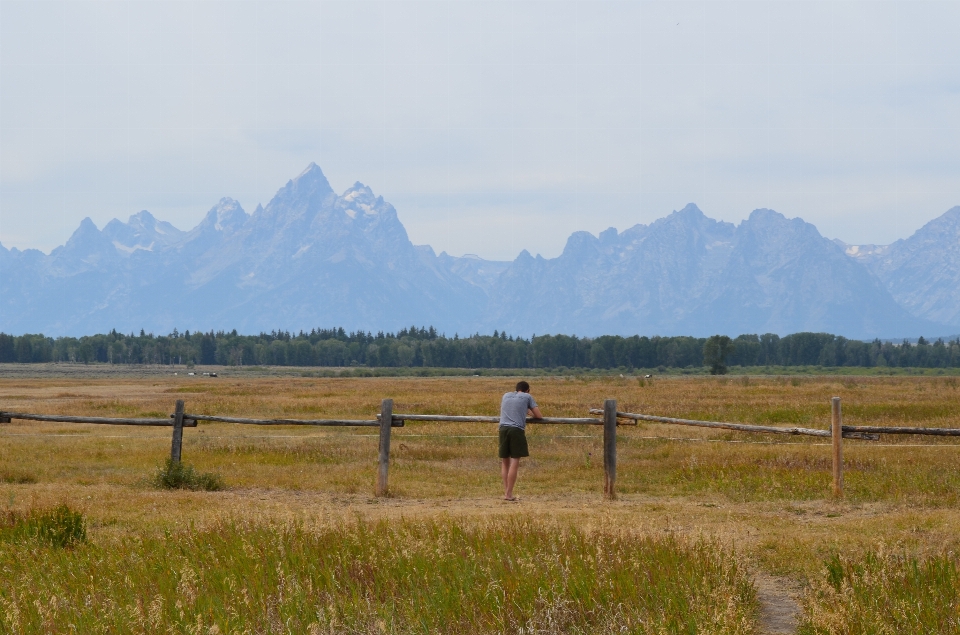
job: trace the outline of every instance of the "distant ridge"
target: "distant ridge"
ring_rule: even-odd
[[[359,181],[338,196],[317,165],[313,164],[285,184],[267,205],[249,214],[233,199],[223,197],[194,229],[182,231],[142,210],[125,223],[113,219],[101,231],[87,218],[65,244],[47,255],[35,250],[0,249],[0,332],[69,335],[106,332],[236,329],[242,332],[309,329],[329,323],[370,331],[395,331],[413,324],[431,324],[448,333],[488,332],[649,335],[827,332],[860,339],[935,336],[958,331],[960,315],[960,208],[954,208],[907,240],[863,250],[823,238],[813,225],[767,210],[757,210],[738,226],[709,219],[693,203],[651,224],[599,233],[574,232],[559,258],[544,259],[524,251],[512,262],[486,261],[472,254],[457,258],[411,242],[393,207]]]
[[[960,205],[923,226],[909,238],[899,240],[889,246],[845,246],[847,253],[864,264],[881,279],[896,301],[914,315],[938,322],[955,326],[960,323]]]

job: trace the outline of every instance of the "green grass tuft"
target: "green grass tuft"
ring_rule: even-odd
[[[0,541],[19,542],[33,540],[58,548],[70,548],[86,541],[86,523],[82,513],[71,509],[63,503],[55,508],[47,510],[36,510],[27,514],[8,511],[0,519]]]
[[[38,482],[38,479],[33,475],[22,471],[5,469],[6,470],[0,470],[0,482],[10,484],[33,484]]]
[[[183,489],[195,491],[219,491],[225,489],[225,485],[220,475],[215,473],[199,473],[191,465],[169,459],[158,469],[153,479],[153,484],[157,487],[163,489]]]

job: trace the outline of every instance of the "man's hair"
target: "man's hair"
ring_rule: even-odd
[[[521,381],[516,384],[516,390],[521,392],[528,393],[530,389],[530,385],[525,381]]]

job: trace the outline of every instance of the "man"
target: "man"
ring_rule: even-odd
[[[536,420],[543,417],[535,401],[529,393],[530,387],[526,380],[517,383],[515,392],[508,392],[503,395],[500,413],[499,436],[499,456],[501,460],[501,472],[504,489],[504,500],[513,502],[519,499],[513,495],[513,489],[517,479],[520,458],[529,456],[527,441],[525,435],[526,418],[529,411]]]

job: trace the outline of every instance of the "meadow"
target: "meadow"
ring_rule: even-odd
[[[765,602],[794,597],[800,608],[797,633],[960,632],[957,554],[960,441],[930,437],[882,437],[879,442],[845,441],[845,497],[832,499],[829,440],[748,434],[655,424],[618,429],[618,501],[602,501],[601,429],[588,426],[530,426],[531,457],[522,463],[518,504],[502,502],[493,425],[414,423],[393,430],[389,498],[374,498],[378,438],[374,429],[269,428],[205,423],[184,432],[183,460],[202,472],[217,474],[227,488],[221,491],[162,490],[152,480],[170,451],[170,429],[16,422],[0,425],[0,498],[6,514],[0,522],[0,632],[55,632],[658,633],[762,633]],[[220,371],[220,377],[184,376],[164,369],[136,374],[112,373],[105,366],[75,369],[0,367],[0,410],[103,416],[166,416],[182,398],[188,412],[237,416],[373,418],[387,396],[398,413],[497,414],[500,395],[517,380],[503,377],[303,377],[296,373]],[[960,427],[960,382],[952,376],[837,376],[635,377],[566,375],[534,378],[532,391],[546,416],[581,416],[611,397],[621,410],[685,418],[828,428],[832,396],[842,397],[845,424]],[[63,504],[85,519],[85,540],[63,548],[19,528]]]

